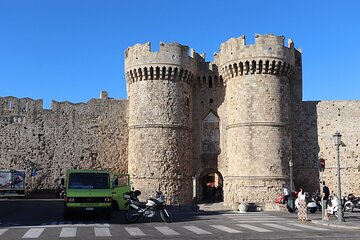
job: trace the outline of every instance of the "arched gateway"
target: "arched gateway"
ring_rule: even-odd
[[[200,195],[199,198],[200,202],[206,203],[221,202],[223,201],[223,177],[221,173],[217,170],[215,169],[205,169],[201,174],[199,180],[199,191]]]

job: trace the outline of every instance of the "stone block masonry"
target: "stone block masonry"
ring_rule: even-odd
[[[74,104],[67,102],[59,102],[53,101],[51,110],[42,109],[42,100],[22,99],[11,97],[1,97],[0,102],[1,109],[0,120],[0,163],[2,169],[26,169],[27,175],[28,190],[32,191],[40,189],[54,189],[59,183],[60,178],[64,176],[65,170],[73,168],[80,169],[105,169],[123,173],[127,173],[127,151],[128,137],[127,124],[128,116],[127,112],[128,102],[124,100],[106,99],[93,99],[86,103]],[[36,175],[31,177],[31,170],[36,170]]]
[[[331,136],[337,131],[341,131],[343,144],[340,151],[342,190],[344,194],[353,193],[360,196],[360,147],[360,101],[302,101],[302,55],[290,38],[284,45],[284,37],[271,34],[255,34],[255,44],[246,44],[245,36],[230,39],[220,45],[220,52],[214,54],[214,62],[206,62],[204,54],[198,54],[187,46],[176,43],[160,43],[160,51],[152,51],[150,43],[137,44],[125,50],[125,71],[128,99],[110,99],[106,91],[101,92],[100,99],[91,99],[87,103],[53,102],[50,110],[42,109],[42,101],[28,98],[0,97],[0,165],[2,169],[26,169],[29,191],[55,188],[66,169],[74,168],[91,169],[108,169],[115,172],[128,172],[131,176],[133,186],[142,191],[142,198],[151,197],[158,188],[167,195],[167,203],[178,205],[190,205],[195,194],[199,202],[214,201],[224,201],[225,205],[234,206],[240,203],[255,203],[267,210],[279,209],[274,206],[275,198],[282,193],[282,184],[290,184],[289,163],[292,159],[295,188],[302,186],[310,193],[319,188],[320,176],[334,192],[337,188],[336,163],[336,150]],[[318,169],[319,158],[326,158],[326,169],[321,177]],[[36,170],[36,176],[30,177],[32,169]],[[197,184],[193,193],[193,179]]]

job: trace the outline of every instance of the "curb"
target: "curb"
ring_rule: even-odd
[[[311,222],[317,224],[327,226],[340,228],[351,229],[360,230],[360,225],[354,226],[356,225],[349,225],[353,223],[350,222],[346,223],[347,222],[343,223],[332,223],[331,221],[329,222],[325,222],[321,220],[311,220]]]

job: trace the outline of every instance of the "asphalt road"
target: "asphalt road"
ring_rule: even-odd
[[[49,199],[45,200],[37,199],[0,199],[0,239],[12,240],[29,238],[42,240],[55,239],[82,239],[86,240],[99,239],[170,239],[360,239],[360,230],[351,230],[319,225],[310,222],[298,223],[295,214],[272,212],[250,213],[220,212],[201,212],[197,213],[187,212],[174,212],[175,218],[174,223],[163,223],[159,217],[144,220],[134,224],[128,224],[125,220],[123,212],[114,212],[112,219],[108,221],[99,216],[95,217],[87,216],[79,216],[69,221],[63,221],[63,204],[61,200]]]

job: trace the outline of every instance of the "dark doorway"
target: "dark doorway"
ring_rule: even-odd
[[[202,202],[207,203],[223,202],[223,178],[219,171],[213,170],[206,170],[208,171],[204,172],[200,180],[202,193]]]

